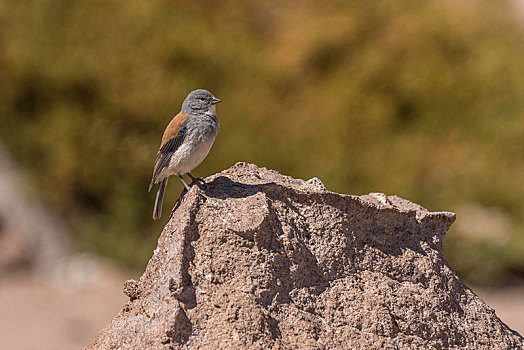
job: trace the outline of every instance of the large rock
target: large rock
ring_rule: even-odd
[[[461,282],[444,259],[443,244],[445,233],[456,218],[451,212],[432,212],[401,198],[378,193],[362,196],[343,195],[327,191],[318,179],[298,180],[249,164],[239,163],[231,168],[207,179],[205,191],[194,186],[186,195],[161,234],[153,256],[140,280],[126,282],[125,292],[131,299],[88,348],[93,349],[147,349],[191,348],[214,349],[322,349],[329,348],[348,349],[367,348],[388,349],[423,348],[514,349],[524,347],[524,339],[505,325],[485,303]]]

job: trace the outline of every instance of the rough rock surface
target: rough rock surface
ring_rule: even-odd
[[[179,348],[220,349],[359,349],[430,349],[455,348],[478,349],[515,349],[524,347],[524,339],[505,325],[486,304],[460,281],[443,257],[443,242],[446,231],[456,218],[451,212],[429,212],[418,205],[397,197],[378,193],[362,196],[343,195],[327,191],[318,179],[298,180],[247,163],[239,163],[231,168],[207,179],[205,191],[194,186],[186,195],[161,234],[156,250],[140,280],[126,282],[125,291],[130,300],[87,349],[162,349]]]

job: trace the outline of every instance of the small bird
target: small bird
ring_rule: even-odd
[[[153,219],[155,220],[161,217],[164,192],[170,175],[178,175],[185,187],[189,191],[190,187],[181,175],[187,174],[192,178],[191,186],[197,181],[204,181],[193,176],[189,173],[202,162],[209,152],[218,132],[219,124],[216,114],[216,104],[222,101],[205,89],[198,89],[190,92],[184,101],[180,112],[171,121],[166,128],[162,138],[160,147],[155,160],[152,180],[149,187],[149,192],[155,183],[159,185],[153,212]]]

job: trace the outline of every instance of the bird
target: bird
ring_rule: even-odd
[[[185,99],[182,105],[181,110],[171,121],[167,126],[162,138],[160,146],[155,159],[152,179],[149,188],[149,192],[155,184],[159,184],[153,211],[153,220],[161,218],[163,199],[169,176],[176,175],[180,178],[186,190],[190,191],[190,187],[181,175],[188,174],[192,181],[191,186],[196,182],[203,182],[201,178],[196,178],[189,173],[202,162],[208,154],[213,144],[219,129],[219,121],[216,114],[216,104],[223,102],[206,89],[198,89],[190,92]]]

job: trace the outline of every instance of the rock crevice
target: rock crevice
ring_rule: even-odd
[[[204,189],[193,187],[184,197],[163,231],[153,255],[139,281],[129,281],[125,288],[130,300],[108,326],[101,331],[89,349],[124,348],[197,348],[210,349],[269,348],[273,349],[314,348],[518,348],[524,346],[523,338],[500,321],[492,310],[459,280],[443,257],[443,241],[446,232],[456,217],[451,212],[430,212],[418,205],[398,197],[375,193],[363,196],[342,195],[328,191],[318,179],[298,180],[247,163],[239,163],[231,168],[208,178]]]

